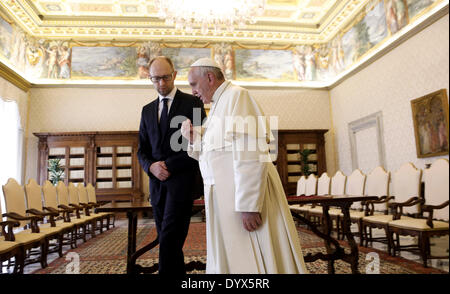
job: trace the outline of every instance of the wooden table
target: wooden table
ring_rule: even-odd
[[[292,215],[300,221],[308,225],[313,232],[320,237],[325,240],[325,246],[328,254],[318,253],[313,255],[310,253],[304,257],[305,262],[312,262],[319,259],[328,261],[328,274],[335,274],[334,264],[334,260],[341,259],[349,263],[353,274],[359,274],[358,267],[358,247],[354,239],[350,228],[351,222],[349,209],[352,203],[365,200],[375,200],[379,198],[375,196],[358,196],[342,195],[340,196],[297,196],[287,197],[289,205],[300,204],[320,204],[323,209],[323,227],[321,232],[316,225],[294,211],[291,210]],[[350,254],[345,253],[344,248],[342,248],[337,240],[331,237],[332,224],[328,211],[330,206],[335,206],[340,207],[343,215],[343,232],[347,239],[351,250]],[[334,245],[334,249],[330,247]]]
[[[136,251],[136,235],[137,231],[138,215],[140,212],[151,211],[153,206],[147,201],[139,201],[137,202],[123,202],[109,203],[96,208],[96,212],[109,212],[116,213],[125,211],[128,219],[128,233],[127,266],[126,270],[127,274],[148,273],[152,273],[158,270],[158,265],[157,263],[150,267],[146,267],[136,264],[137,259],[146,252],[157,246],[159,243],[158,235],[152,242]],[[201,262],[193,261],[186,265],[186,270],[198,269],[200,270],[205,269],[205,265]],[[204,204],[203,200],[196,200],[193,205],[192,216],[204,209]]]
[[[352,203],[357,201],[378,199],[378,197],[372,196],[300,196],[296,197],[288,197],[288,204],[319,204],[323,206],[324,227],[322,232],[315,225],[305,218],[291,210],[292,215],[303,223],[307,224],[314,233],[325,240],[325,244],[328,254],[318,253],[314,255],[310,253],[304,257],[305,262],[312,262],[319,259],[328,261],[328,273],[334,274],[334,260],[341,259],[349,263],[354,274],[358,273],[358,247],[354,239],[350,229],[351,223],[349,209]],[[152,207],[148,201],[142,202],[125,202],[109,203],[96,209],[97,212],[126,212],[128,220],[128,239],[127,262],[127,274],[148,273],[152,273],[158,270],[158,264],[148,267],[144,267],[136,264],[137,258],[158,245],[159,241],[157,237],[151,242],[138,250],[136,248],[137,217],[139,212],[151,211]],[[343,215],[343,230],[351,249],[350,254],[346,254],[344,250],[339,244],[337,240],[331,237],[331,231],[332,225],[328,212],[329,206],[337,206],[341,208]],[[201,270],[205,270],[205,264],[198,261],[194,261],[186,264],[186,270],[189,271],[193,269]],[[204,204],[203,200],[196,200],[193,205],[192,216],[204,209]]]

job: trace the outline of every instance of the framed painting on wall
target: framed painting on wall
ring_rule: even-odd
[[[441,89],[441,90],[431,93],[419,98],[412,100],[411,103],[414,127],[417,156],[420,158],[444,155],[449,153],[449,118],[448,101],[446,89]]]

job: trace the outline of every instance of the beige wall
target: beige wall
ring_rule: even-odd
[[[435,91],[445,88],[448,95],[449,83],[449,19],[448,14],[397,47],[384,56],[331,90],[330,92],[337,158],[337,167],[348,175],[352,172],[352,167],[348,127],[348,123],[379,111],[382,113],[386,159],[386,170],[395,171],[402,164],[406,162],[412,162],[419,168],[424,168],[426,163],[432,163],[437,157],[421,159],[417,158],[410,100],[414,99]]]
[[[57,87],[55,88],[32,88],[30,98],[30,126],[27,134],[29,138],[27,148],[29,156],[26,164],[27,168],[26,178],[35,178],[37,174],[37,138],[31,133],[38,132],[91,131],[139,130],[140,113],[143,106],[157,97],[156,92],[151,88],[123,88],[117,87],[101,88],[91,87],[77,88]],[[328,91],[324,90],[307,90],[272,88],[267,89],[250,88],[250,92],[260,104],[266,115],[279,115],[279,129],[331,129],[331,122],[330,106]],[[334,169],[334,154],[332,142],[328,134],[326,138],[327,144],[327,163],[330,169]],[[147,176],[143,176],[144,192],[148,192]],[[190,88],[180,86],[180,90],[191,93]]]

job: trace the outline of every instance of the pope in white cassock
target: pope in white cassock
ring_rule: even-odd
[[[251,274],[260,273],[264,274],[307,273],[296,228],[290,212],[282,184],[276,169],[269,158],[268,143],[273,137],[263,112],[254,99],[250,97],[248,91],[225,80],[220,68],[211,58],[201,58],[192,65],[187,78],[194,94],[206,104],[211,103],[211,108],[206,122],[200,127],[193,128],[189,120],[183,121],[182,134],[189,140],[188,155],[198,160],[204,182],[205,204],[207,231],[207,258],[206,273],[213,274]]]

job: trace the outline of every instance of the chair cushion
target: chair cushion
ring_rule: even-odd
[[[341,209],[335,208],[329,208],[328,213],[330,214],[328,215],[335,216],[343,216]]]
[[[382,214],[380,215],[364,216],[363,219],[364,222],[376,223],[383,224],[388,224],[391,220],[392,222],[393,215],[386,215]],[[408,218],[410,217],[406,217],[404,218]],[[404,217],[403,215],[402,218]]]
[[[360,219],[364,217],[365,216],[365,212],[363,211],[356,211],[352,210],[351,212],[350,210],[350,218],[353,219]]]
[[[58,227],[44,226],[46,227],[39,226],[40,232],[41,233],[48,235],[50,235],[58,233],[62,231],[63,229],[62,227]]]
[[[321,206],[317,206],[313,208],[311,208],[307,211],[311,212],[316,213],[321,213],[323,212],[323,208]]]
[[[57,222],[56,220],[56,225],[59,227],[66,228],[73,227],[74,225],[74,223],[70,222],[64,222],[64,220],[58,220]]]
[[[72,223],[66,223],[62,220],[58,220],[57,222],[56,220],[56,227],[52,227],[54,228],[58,228],[60,231],[67,228],[73,227],[75,225]],[[40,224],[40,229],[52,228],[50,223],[46,223],[41,225]]]
[[[288,206],[292,209],[299,211],[309,211],[311,209],[311,205],[305,205],[301,206],[297,204],[292,205]]]
[[[15,238],[15,242],[25,245],[28,244],[38,241],[43,240],[41,239],[45,238],[46,234],[42,233],[31,233],[31,230],[29,229],[14,233]]]
[[[449,224],[447,222],[439,221],[433,221],[433,228],[430,227],[426,224],[427,220],[425,219],[408,218],[404,218],[402,217],[401,219],[389,222],[389,226],[392,227],[400,228],[411,229],[422,231],[446,230],[450,229],[449,228]]]
[[[7,252],[12,250],[17,247],[21,245],[20,244],[16,242],[6,241],[5,242],[3,237],[1,237],[0,242],[0,254],[2,254],[7,253]]]

